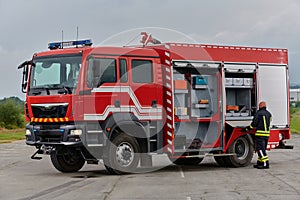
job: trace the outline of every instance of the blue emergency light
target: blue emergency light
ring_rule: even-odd
[[[92,40],[90,39],[86,39],[88,40],[80,40],[72,41],[60,42],[56,42],[50,43],[49,42],[48,47],[50,50],[57,49],[63,49],[65,47],[70,47],[87,46],[91,46],[92,44]]]

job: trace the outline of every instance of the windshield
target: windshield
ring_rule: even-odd
[[[75,89],[77,85],[79,72],[81,65],[81,55],[70,55],[68,56],[65,55],[61,56],[45,57],[37,58],[33,60],[34,66],[32,70],[30,82],[30,89],[47,89],[45,90],[54,89],[66,89],[69,93],[73,93],[71,91]]]

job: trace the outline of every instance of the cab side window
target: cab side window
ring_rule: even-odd
[[[148,60],[132,60],[132,81],[135,83],[152,83],[153,81],[153,66],[152,61]]]
[[[117,81],[116,74],[116,61],[115,59],[107,58],[90,58],[88,61],[88,68],[87,81],[87,85],[89,88],[93,88],[101,86],[104,83],[114,83]]]
[[[120,82],[122,83],[126,83],[128,80],[127,68],[127,64],[125,59],[121,59],[119,60],[120,70]]]

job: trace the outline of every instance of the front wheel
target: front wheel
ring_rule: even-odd
[[[115,137],[107,147],[106,154],[103,160],[106,168],[110,174],[118,174],[131,173],[135,171],[138,165],[140,158],[139,154],[140,152],[140,148],[138,143],[136,139],[124,133],[121,133]]]
[[[73,149],[64,148],[51,154],[50,157],[53,165],[57,170],[62,172],[65,173],[77,172],[78,171],[82,168],[85,163],[85,161],[83,157],[80,152],[80,151]]]
[[[215,156],[215,159],[217,163],[221,166],[226,167],[242,167],[247,166],[250,164],[254,154],[254,150],[253,141],[251,137],[246,135],[238,138],[229,146],[227,153],[232,153],[236,155],[226,156]]]

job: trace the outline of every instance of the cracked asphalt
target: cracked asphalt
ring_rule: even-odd
[[[207,157],[199,166],[177,166],[170,163],[166,156],[162,155],[154,156],[154,167],[156,171],[145,173],[117,176],[108,175],[105,170],[103,164],[95,165],[85,165],[83,169],[76,173],[63,174],[55,170],[50,161],[49,156],[43,156],[42,160],[31,160],[30,157],[36,150],[32,147],[26,146],[24,141],[18,141],[13,143],[0,145],[0,199],[7,200],[70,199],[78,200],[89,199],[111,200],[116,199],[128,200],[137,199],[168,199],[193,200],[197,199],[210,200],[218,199],[223,200],[243,199],[248,200],[264,199],[273,200],[296,200],[300,199],[300,135],[292,135],[292,139],[287,142],[290,145],[294,145],[294,150],[273,150],[268,152],[270,160],[270,169],[266,170],[260,170],[252,168],[252,165],[244,168],[223,168],[218,166],[212,157]],[[257,155],[255,155],[252,161],[253,165],[256,161]]]

